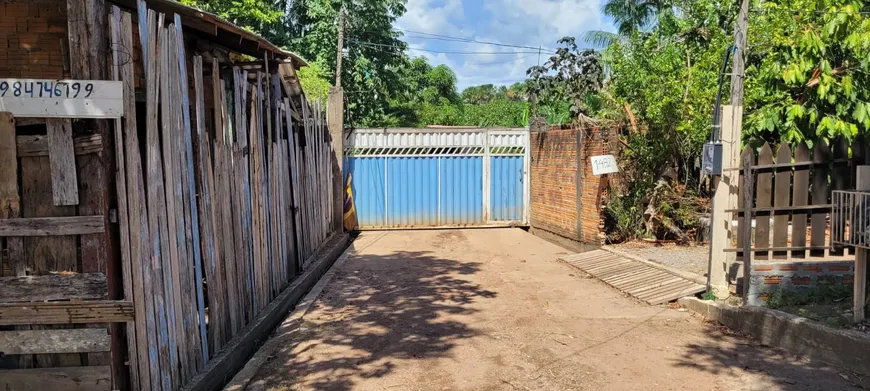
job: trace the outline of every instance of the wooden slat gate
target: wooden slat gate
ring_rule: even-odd
[[[832,191],[854,188],[854,172],[857,165],[867,164],[868,155],[866,141],[856,139],[850,144],[843,138],[837,138],[830,148],[825,142],[818,142],[811,147],[802,143],[793,148],[783,143],[774,149],[766,142],[758,152],[747,145],[742,154],[754,163],[750,170],[753,176],[751,215],[747,220],[744,211],[744,168],[740,168],[738,208],[725,211],[735,215],[736,227],[732,227],[733,248],[725,251],[735,252],[741,260],[744,255],[744,233],[747,228],[751,230],[753,258],[758,260],[821,257],[832,255],[843,255],[847,248],[832,243],[830,232],[831,196]]]

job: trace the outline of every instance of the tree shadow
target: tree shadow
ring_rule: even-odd
[[[863,378],[858,375],[814,361],[791,355],[781,350],[764,346],[758,342],[735,333],[717,323],[707,322],[703,333],[707,336],[702,343],[688,344],[684,353],[672,363],[676,367],[683,367],[718,375],[727,375],[746,374],[750,380],[742,379],[751,383],[755,380],[764,384],[751,385],[752,389],[817,390],[829,390],[860,389]],[[728,376],[735,379],[739,376]],[[743,383],[740,387],[748,386]]]
[[[339,270],[300,324],[280,330],[275,338],[282,338],[281,349],[259,372],[257,384],[269,390],[306,389],[329,390],[350,390],[359,379],[383,377],[396,369],[395,360],[422,359],[443,357],[462,340],[479,335],[479,331],[462,322],[455,320],[457,315],[470,315],[479,311],[470,306],[477,301],[496,297],[496,293],[469,281],[464,277],[479,272],[481,264],[433,257],[429,252],[398,251],[387,255],[354,255]]]

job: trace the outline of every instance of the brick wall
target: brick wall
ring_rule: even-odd
[[[64,52],[61,47],[66,46],[67,32],[66,2],[58,0],[8,0],[0,3],[0,77],[58,79],[69,77],[69,73],[64,71]]]
[[[591,156],[606,154],[608,144],[605,136],[609,133],[596,128],[584,130],[581,138],[578,129],[566,129],[552,128],[547,131],[531,133],[531,225],[536,228],[545,230],[567,238],[587,243],[600,243],[603,239],[601,228],[601,200],[607,187],[606,176],[600,177],[593,175],[589,162]],[[578,201],[577,182],[578,166],[580,170],[580,196]],[[582,138],[579,153],[579,161],[584,163],[578,164],[578,140]]]
[[[815,287],[820,282],[843,284],[852,287],[854,276],[854,261],[824,261],[822,262],[785,262],[755,263],[751,266],[749,294],[749,303],[753,305],[762,305],[769,295],[778,289],[792,290]]]

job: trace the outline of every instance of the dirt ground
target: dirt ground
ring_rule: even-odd
[[[665,306],[651,307],[623,296],[599,281],[582,277],[578,271],[556,259],[569,252],[519,229],[366,232],[353,243],[353,253],[304,318],[301,328],[282,335],[282,349],[260,369],[250,389],[283,390],[852,390],[850,374],[783,355],[726,332],[686,313]]]

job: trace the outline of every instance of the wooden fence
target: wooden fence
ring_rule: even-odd
[[[737,224],[732,236],[736,241],[733,248],[726,251],[737,252],[738,257],[743,258],[745,228],[754,220],[754,232],[751,237],[754,258],[758,260],[819,257],[844,255],[845,248],[832,244],[830,232],[831,198],[832,191],[854,189],[856,166],[866,164],[869,159],[866,141],[854,139],[851,145],[843,138],[839,138],[829,147],[826,143],[818,142],[811,148],[805,144],[800,144],[793,149],[786,144],[773,148],[766,142],[758,152],[747,146],[742,153],[753,163],[751,168],[753,185],[750,197],[752,201],[750,220],[744,217],[744,171],[741,163],[738,195],[738,209],[725,211],[734,214]]]
[[[185,54],[192,46],[185,40],[179,16],[159,14],[139,2],[137,29],[130,14],[114,7],[109,17],[109,39],[112,50],[112,78],[124,83],[125,116],[114,123],[114,136],[105,140],[98,134],[72,134],[69,120],[46,120],[46,133],[23,134],[8,115],[0,114],[0,236],[5,254],[0,282],[0,369],[0,383],[0,389],[133,390],[177,390],[185,386],[280,294],[312,261],[317,251],[341,225],[332,212],[335,161],[322,105],[290,93],[281,70],[286,64],[270,60],[234,66]],[[144,104],[136,104],[133,52],[137,37],[142,51]],[[111,262],[112,246],[120,253],[120,262]],[[123,365],[129,366],[129,384],[120,383],[125,379]],[[57,175],[73,166],[73,176]],[[79,206],[65,206],[77,197]],[[117,238],[110,234],[116,225]]]

